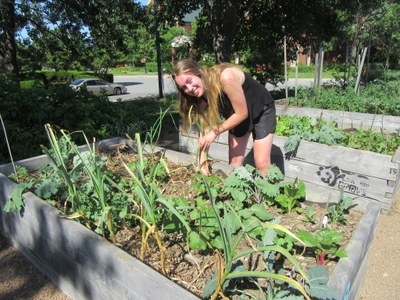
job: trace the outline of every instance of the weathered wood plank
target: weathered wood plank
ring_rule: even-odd
[[[331,187],[327,187],[308,182],[305,182],[306,187],[307,199],[311,199],[310,201],[322,204],[337,203],[340,198],[340,190]],[[383,197],[378,198],[364,197],[360,196],[356,196],[350,193],[344,192],[344,196],[351,197],[356,205],[358,210],[364,211],[368,204],[372,202],[380,205],[383,212],[388,212],[391,206],[391,199]]]
[[[371,230],[371,228],[375,228],[378,221],[378,217],[380,209],[379,205],[371,202],[368,206],[368,208],[365,213],[353,234],[351,239],[346,247],[347,257],[340,259],[338,264],[335,268],[331,277],[328,282],[328,286],[338,292],[340,296],[339,299],[358,299],[359,290],[362,285],[367,263],[367,259],[370,246],[374,238],[375,230]]]

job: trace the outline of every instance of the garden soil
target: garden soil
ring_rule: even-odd
[[[400,255],[400,191],[395,200],[392,208],[388,215],[380,215],[373,242],[369,254],[367,271],[365,277],[364,282],[359,295],[359,300],[394,299],[399,299],[400,291],[400,269],[398,265],[398,259]],[[14,248],[4,236],[0,232],[0,300],[25,299],[46,299],[57,300],[72,299],[60,291],[52,282],[52,281],[39,271]],[[173,148],[177,143],[164,140],[160,145],[169,148]]]

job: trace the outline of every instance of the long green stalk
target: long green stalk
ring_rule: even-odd
[[[163,268],[163,272],[166,273],[165,248],[160,237],[160,230],[158,227],[157,220],[159,212],[159,204],[163,205],[167,210],[178,218],[189,232],[190,231],[190,227],[183,216],[162,197],[159,186],[155,179],[159,169],[162,163],[159,161],[154,165],[150,167],[149,177],[145,173],[146,165],[144,161],[144,156],[143,149],[139,134],[137,133],[135,137],[137,149],[138,163],[133,172],[124,162],[123,165],[136,184],[135,191],[138,197],[141,210],[140,215],[133,215],[142,223],[142,243],[141,254],[143,259],[145,251],[147,248],[147,241],[150,235],[153,235],[161,252],[161,260]]]
[[[63,178],[68,190],[69,199],[73,210],[80,210],[80,202],[77,189],[75,184],[73,181],[71,176],[65,163],[59,143],[59,141],[53,129],[50,124],[46,124],[45,127],[46,133],[47,133],[51,148],[52,151],[49,151],[46,147],[42,146],[44,152],[50,159],[56,167],[61,177]],[[73,172],[74,170],[70,171]]]
[[[75,154],[75,155],[79,157],[81,163],[89,177],[94,188],[94,191],[99,204],[100,204],[102,210],[100,219],[97,225],[98,228],[102,228],[105,222],[110,235],[111,240],[114,241],[115,237],[113,228],[112,215],[112,208],[107,204],[106,185],[106,175],[101,165],[97,161],[95,149],[91,149],[90,144],[84,132],[79,131],[77,132],[81,132],[85,140],[88,151],[84,152],[89,155],[89,158],[83,156],[75,144],[69,139],[69,135],[62,129],[61,132],[68,142]]]
[[[167,110],[162,111],[161,107],[159,116],[155,122],[146,133],[145,143],[147,143],[150,147],[150,152],[151,156],[153,156],[155,147],[159,139],[161,134],[163,121],[168,112],[169,112],[170,108],[165,109]]]

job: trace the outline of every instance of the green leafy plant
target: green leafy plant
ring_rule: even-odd
[[[353,131],[346,132],[345,137],[340,144],[341,145],[357,149],[375,152],[375,153],[379,153],[391,155],[394,154],[400,145],[400,134],[391,134],[383,132],[377,132],[373,130],[357,130]]]
[[[17,185],[16,186],[13,190],[10,197],[7,201],[4,207],[4,211],[7,212],[12,212],[16,211],[21,212],[23,209],[25,205],[25,200],[23,196],[23,194],[31,188],[32,188],[33,184],[32,182],[28,183],[21,183]]]
[[[325,109],[356,112],[399,116],[400,112],[400,104],[398,100],[400,83],[399,80],[384,81],[380,80],[375,80],[373,84],[369,84],[358,93],[354,92],[354,85],[340,86],[332,86],[328,88],[322,88],[318,89],[310,88],[302,88],[298,90],[297,97],[289,99],[291,105],[295,105]]]
[[[67,201],[72,205],[72,210],[77,211],[83,215],[79,193],[77,186],[76,181],[78,177],[76,167],[70,169],[67,164],[71,150],[67,148],[70,144],[64,139],[69,139],[70,137],[63,134],[64,140],[59,140],[57,136],[55,131],[50,124],[46,124],[45,128],[48,138],[50,145],[50,149],[42,146],[43,152],[49,157],[58,173],[67,187],[68,191],[68,196]]]
[[[232,210],[229,214],[233,213],[237,214],[239,218],[237,222],[231,223],[233,233],[236,234],[241,228],[242,224],[248,229],[255,228],[248,234],[255,239],[261,239],[262,234],[262,230],[254,227],[260,226],[265,222],[271,220],[272,216],[267,210],[264,204],[260,204],[252,202],[248,203],[243,199],[232,199],[222,193],[225,182],[221,178],[213,176],[204,177],[197,173],[193,178],[192,188],[195,199],[195,205],[190,207],[190,211],[188,217],[192,225],[192,231],[190,237],[190,249],[200,249],[204,250],[209,247],[221,249],[223,244],[218,229],[218,225],[213,208],[206,199],[208,191],[204,182],[205,180],[212,196],[221,200],[220,202],[216,202],[216,206],[219,211],[223,211],[223,206],[222,201],[229,201],[231,206]]]
[[[312,207],[310,206],[309,205],[306,209],[305,214],[305,221],[309,222],[313,224],[316,224],[317,220],[315,216],[315,213]]]
[[[21,209],[23,194],[26,190],[31,190],[37,195],[53,205],[57,205],[63,213],[64,217],[78,220],[96,232],[105,236],[107,232],[114,242],[114,224],[116,220],[127,207],[126,201],[128,198],[114,190],[107,184],[117,185],[108,175],[104,163],[104,158],[96,155],[95,149],[90,144],[83,132],[74,132],[81,133],[86,141],[86,151],[79,150],[71,138],[71,134],[61,129],[62,137],[58,138],[55,131],[49,123],[45,127],[51,147],[47,148],[43,146],[43,150],[49,158],[50,163],[42,167],[38,172],[38,176],[25,176],[25,182],[16,186],[10,204],[7,209]]]
[[[329,288],[327,284],[329,279],[327,268],[325,266],[316,264],[310,267],[307,272],[308,277],[308,281],[305,282],[305,289],[313,299],[338,299],[340,298],[336,292]],[[286,285],[285,282],[277,280],[268,280],[265,295],[266,299],[276,300],[279,299],[304,299],[302,295],[297,295],[295,289],[290,285]],[[262,242],[263,246],[272,245],[277,245],[283,247],[289,251],[295,246],[296,241],[293,237],[273,228],[268,228],[265,232],[264,238]],[[288,272],[283,268],[276,264],[276,259],[281,255],[274,250],[266,250],[264,253],[264,257],[266,264],[266,269],[269,273],[275,270],[275,273],[288,276],[292,278],[296,278],[296,270],[294,267]],[[279,217],[270,222],[276,224],[280,222],[280,217]]]
[[[326,299],[337,300],[341,299],[340,295],[335,291],[328,287],[329,275],[326,267],[318,264],[310,267],[307,271],[307,275],[309,276],[309,280],[306,284],[306,289],[310,294],[313,299]]]
[[[335,204],[327,207],[328,215],[329,220],[334,224],[343,223],[341,224],[346,224],[347,222],[347,217],[349,208],[353,205],[353,200],[351,197],[345,196],[343,190],[342,191],[341,189],[338,203]]]
[[[166,108],[168,109],[163,110],[161,107],[159,113],[159,114],[156,120],[152,126],[150,126],[150,127],[146,133],[145,138],[145,144],[148,144],[150,147],[150,155],[153,155],[155,151],[155,147],[160,137],[162,130],[163,121],[166,115],[169,113],[170,107]]]
[[[75,155],[75,168],[81,167],[90,180],[89,182],[90,188],[93,192],[91,195],[90,199],[97,202],[96,205],[100,208],[100,212],[96,219],[97,232],[102,233],[103,231],[103,227],[107,227],[109,233],[112,241],[115,240],[112,217],[113,212],[112,211],[114,207],[108,203],[110,189],[107,185],[107,181],[108,177],[104,165],[104,159],[96,155],[95,146],[90,144],[84,132],[81,132],[86,142],[87,151],[81,152],[75,144],[71,140],[68,133],[61,129],[61,133],[68,142]]]
[[[339,143],[343,139],[343,135],[339,129],[333,123],[324,121],[320,118],[312,117],[302,117],[295,115],[297,116],[278,116],[279,120],[277,128],[276,134],[286,136],[288,137],[288,141],[285,142],[284,149],[286,153],[290,153],[295,152],[301,140],[312,141],[330,145]]]
[[[292,263],[305,279],[307,279],[306,274],[302,270],[299,264],[291,254],[285,249],[279,246],[267,246],[255,247],[242,251],[238,251],[238,247],[242,239],[246,237],[254,228],[248,229],[242,225],[242,229],[241,233],[233,238],[232,223],[240,222],[240,218],[230,206],[228,202],[223,202],[223,215],[221,216],[211,192],[207,186],[210,199],[218,224],[218,226],[222,240],[222,253],[216,250],[218,260],[216,273],[213,277],[206,285],[204,292],[204,296],[215,300],[218,296],[225,297],[225,292],[228,291],[230,282],[234,279],[241,278],[268,278],[276,280],[280,280],[286,282],[294,287],[303,294],[306,299],[310,299],[308,295],[301,284],[291,278],[278,274],[268,272],[248,271],[244,270],[242,266],[237,263],[241,258],[256,252],[271,251],[269,250],[277,251],[286,257]],[[277,224],[266,224],[261,227],[265,230],[269,228],[273,228],[282,231],[291,236],[299,242],[302,243],[296,236],[284,227]]]
[[[241,167],[235,168],[231,174],[225,179],[225,183],[223,191],[231,196],[235,202],[252,204],[264,202],[271,206],[277,204],[279,205],[283,213],[289,212],[290,213],[297,204],[299,200],[305,198],[305,184],[297,179],[292,182],[288,181],[283,181],[284,177],[279,168],[274,165],[272,165],[266,175],[260,174],[252,165],[247,165]]]
[[[314,234],[305,231],[301,231],[297,233],[297,237],[303,241],[307,247],[313,248],[315,252],[317,264],[324,265],[326,258],[331,259],[335,257],[339,257],[341,258],[347,256],[345,250],[340,247],[340,243],[343,238],[343,234],[335,230],[328,228],[322,228]]]
[[[364,150],[390,155],[394,154],[400,145],[400,135],[382,132],[378,132],[372,129],[368,130],[348,130],[344,131],[338,129],[335,123],[323,121],[321,118],[310,117],[290,116],[278,116],[279,121],[277,127],[276,134],[288,137],[284,145],[284,149],[287,154],[294,155],[299,145],[302,140],[321,143],[328,145],[339,145],[355,149]]]
[[[276,201],[279,205],[281,208],[282,212],[287,213],[285,212],[290,213],[291,212],[293,208],[295,208],[299,200],[305,198],[305,187],[304,183],[296,178],[293,182],[283,182],[279,185],[282,187],[283,192],[276,197]]]
[[[225,179],[224,189],[223,191],[228,194],[236,201],[251,203],[259,203],[266,201],[268,205],[273,205],[275,202],[275,198],[280,192],[280,187],[278,182],[282,181],[284,177],[279,168],[274,165],[271,165],[266,176],[258,172],[254,166],[246,165],[234,169],[232,173]]]

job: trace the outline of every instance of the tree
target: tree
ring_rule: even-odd
[[[12,74],[18,77],[19,73],[19,67],[17,61],[17,48],[15,39],[16,25],[16,17],[14,8],[15,4],[15,0],[5,0],[0,3],[0,38],[3,42],[0,47],[0,68],[6,73]]]
[[[213,43],[214,49],[216,56],[216,63],[227,62],[231,61],[231,51],[237,22],[238,2],[237,0],[221,0],[219,1],[212,1],[211,12],[211,24],[213,31]]]
[[[24,27],[29,37],[22,43],[25,47],[35,43],[45,47],[53,63],[59,61],[58,69],[68,67],[68,61],[76,61],[80,64],[85,66],[103,53],[107,53],[107,63],[111,63],[117,60],[120,56],[121,51],[126,53],[128,44],[127,37],[131,40],[135,38],[134,33],[145,17],[144,8],[140,5],[130,0],[120,0],[116,1],[106,0],[84,0],[80,1],[68,0],[63,1],[45,0],[22,0],[17,2],[8,0],[1,3],[1,14],[0,33],[8,39],[6,51],[2,51],[2,67],[6,66],[4,60],[12,61],[12,50],[17,48],[12,46],[15,41],[15,32]],[[63,53],[55,59],[53,53]],[[15,20],[8,16],[16,16]],[[59,60],[64,57],[70,59]]]
[[[386,68],[400,64],[400,22],[399,18],[400,12],[400,3],[392,1],[385,1],[377,10],[373,11],[368,25],[366,26],[368,45],[374,48],[375,54],[373,60],[379,62],[384,62]]]

